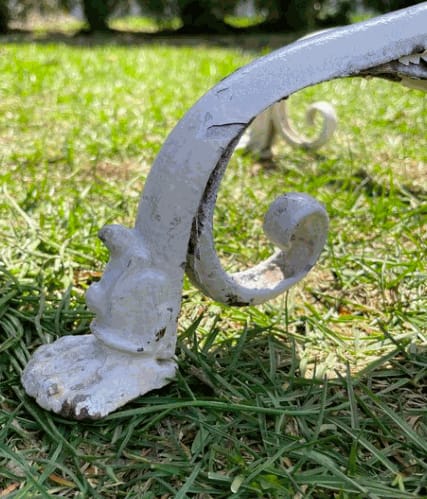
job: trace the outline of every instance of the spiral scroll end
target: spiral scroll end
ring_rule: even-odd
[[[277,198],[270,207],[264,219],[264,231],[269,240],[281,250],[280,259],[286,262],[286,274],[295,276],[304,275],[312,268],[318,259],[326,242],[329,222],[327,213],[323,205],[307,194],[301,193],[288,193]]]

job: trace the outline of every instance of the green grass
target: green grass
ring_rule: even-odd
[[[65,420],[42,410],[24,394],[19,377],[33,349],[64,334],[86,333],[91,317],[84,306],[84,292],[104,269],[108,254],[95,235],[106,222],[132,225],[145,177],[168,132],[191,105],[216,82],[258,54],[227,48],[154,45],[123,47],[106,43],[94,47],[23,43],[0,46],[0,144],[1,180],[0,213],[1,258],[0,269],[0,489],[6,497],[196,498],[406,498],[427,496],[427,425],[426,414],[427,334],[426,259],[427,253],[426,96],[383,81],[340,80],[309,89],[290,99],[293,122],[302,124],[304,108],[314,99],[329,100],[337,109],[340,126],[332,141],[316,155],[277,144],[275,168],[263,170],[252,159],[236,153],[226,175],[218,198],[215,227],[217,247],[226,267],[233,270],[258,261],[270,252],[261,232],[261,220],[270,201],[285,191],[308,192],[325,204],[332,220],[328,244],[313,272],[291,292],[261,307],[228,308],[206,299],[186,281],[179,327],[179,379],[173,384],[139,399],[101,421],[86,423]]]
[[[135,16],[126,16],[113,19],[109,22],[110,27],[119,30],[141,32],[150,33],[165,29],[174,30],[180,28],[182,25],[181,19],[175,17],[164,19],[157,19],[149,17]]]

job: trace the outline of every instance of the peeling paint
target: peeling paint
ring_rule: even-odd
[[[161,340],[165,335],[166,331],[166,328],[164,328],[160,330],[155,334],[155,341],[157,342]]]

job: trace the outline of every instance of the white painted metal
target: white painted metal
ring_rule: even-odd
[[[332,136],[337,126],[337,118],[335,110],[331,104],[323,101],[315,102],[309,106],[306,112],[305,121],[308,126],[313,126],[315,114],[319,113],[322,119],[322,126],[319,134],[315,138],[311,139],[301,135],[290,124],[287,102],[283,100],[272,105],[256,117],[239,141],[236,149],[243,149],[249,153],[253,154],[261,160],[267,160],[273,157],[272,147],[277,136],[282,137],[286,142],[292,146],[310,150],[316,150],[323,146]],[[306,39],[332,30],[328,29],[310,33],[300,39]]]
[[[92,285],[87,294],[88,307],[97,315],[91,326],[92,335],[63,338],[38,350],[27,365],[22,378],[25,389],[43,407],[68,416],[94,418],[102,417],[137,396],[166,384],[175,372],[174,351],[183,277],[186,266],[197,284],[209,295],[235,305],[259,302],[282,291],[305,275],[316,259],[326,238],[327,216],[320,204],[303,194],[290,194],[274,202],[265,221],[266,234],[279,245],[280,252],[254,269],[230,277],[223,271],[213,248],[211,216],[220,180],[234,147],[248,124],[265,109],[301,88],[337,77],[375,74],[401,80],[405,78],[427,79],[427,71],[421,57],[418,63],[401,63],[397,59],[426,50],[427,39],[427,2],[414,7],[349,27],[321,34],[288,46],[248,65],[221,82],[197,102],[170,134],[158,156],[147,180],[141,199],[135,228],[129,229],[116,225],[103,228],[99,235],[110,250],[110,260],[100,281]],[[210,276],[212,258],[216,275]]]
[[[281,108],[284,103],[278,103],[273,108],[273,118],[276,128],[283,138],[291,145],[311,150],[316,150],[323,146],[332,136],[337,126],[337,116],[334,108],[329,102],[319,101],[310,105],[306,113],[306,122],[308,126],[313,126],[316,114],[320,115],[322,119],[322,126],[320,132],[316,137],[311,139],[299,135],[293,128],[290,122],[285,107],[285,113]]]
[[[262,160],[271,159],[273,155],[272,148],[275,138],[279,136],[292,146],[310,150],[317,150],[329,141],[335,131],[337,124],[337,116],[334,108],[330,103],[321,101],[315,102],[308,107],[305,118],[306,124],[310,127],[314,126],[315,117],[318,113],[322,119],[322,125],[318,135],[313,138],[308,138],[295,130],[290,122],[288,110],[286,101],[281,101],[268,108],[255,118],[249,128],[242,137],[239,142],[238,147],[254,154]]]
[[[236,306],[260,304],[282,293],[304,277],[314,265],[320,254],[326,241],[328,226],[328,217],[322,205],[308,195],[300,193],[291,193],[278,197],[265,215],[264,230],[268,238],[280,249],[265,261],[248,270],[229,275],[223,269],[215,251],[212,232],[214,203],[206,203],[197,220],[204,217],[197,234],[193,233],[188,259],[187,273],[194,284],[205,293],[217,301]]]

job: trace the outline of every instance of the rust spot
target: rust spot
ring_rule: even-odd
[[[86,395],[78,395],[71,400],[65,400],[62,405],[61,409],[59,412],[60,415],[67,418],[71,417],[78,420],[89,419],[93,420],[100,419],[101,415],[100,413],[90,414],[87,407],[82,407],[77,415],[76,411],[76,407],[78,403],[85,401],[89,397]]]
[[[246,306],[250,305],[250,302],[246,301],[241,301],[237,295],[230,293],[226,295],[226,304],[230,306]]]
[[[166,328],[164,328],[160,330],[155,334],[155,340],[156,342],[160,341],[161,338],[163,338],[166,332]]]

